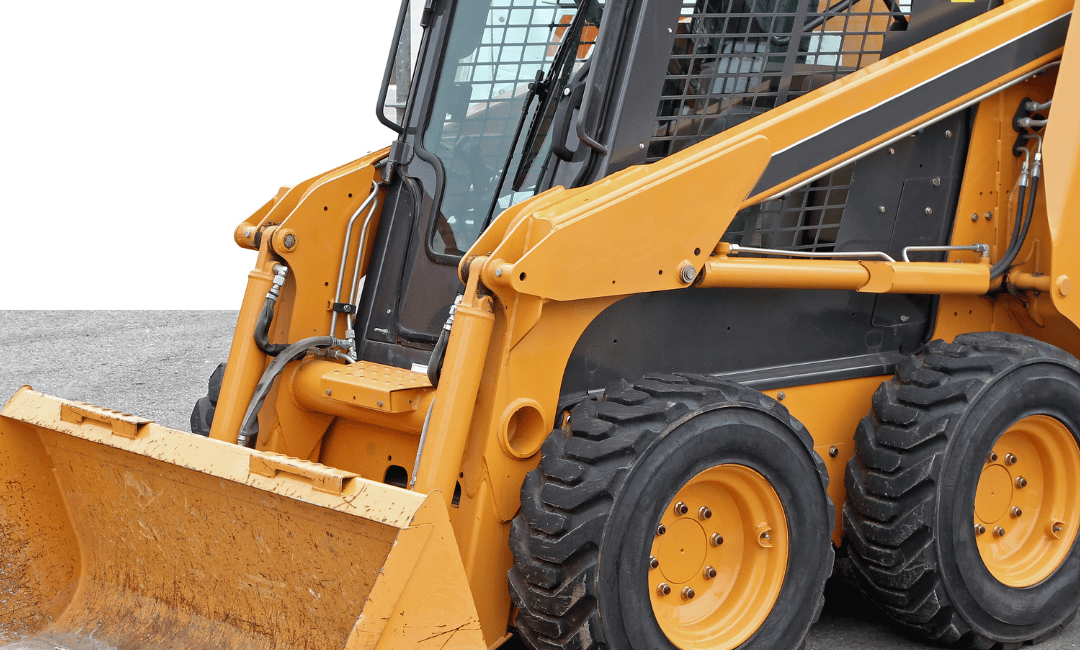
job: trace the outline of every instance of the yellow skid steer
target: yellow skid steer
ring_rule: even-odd
[[[1060,631],[1080,608],[1080,303],[1079,219],[1071,217],[1080,195],[1080,37],[1071,0],[403,0],[375,117],[399,135],[388,148],[282,190],[234,230],[237,245],[257,251],[229,354],[192,410],[190,433],[138,417],[21,388],[0,411],[0,641],[118,649],[480,649],[520,642],[533,649],[798,649],[819,613],[835,556],[847,556],[867,591],[896,622],[927,642],[969,648],[1014,648]]]

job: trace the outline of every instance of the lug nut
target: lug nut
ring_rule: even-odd
[[[711,545],[715,547],[724,544],[724,538],[718,533],[713,533],[710,537],[710,541]]]
[[[1016,488],[1024,488],[1027,484],[1027,480],[1022,476],[1018,476],[1015,481]]]
[[[715,569],[711,566],[706,566],[703,572],[703,577],[706,579],[712,579],[716,577],[717,573]]]
[[[698,510],[698,515],[700,519],[705,520],[709,519],[712,515],[712,511],[707,507],[703,506]]]
[[[654,556],[650,556],[649,561],[649,565],[650,569],[654,569],[658,568],[659,564],[659,562]]]
[[[671,590],[670,586],[665,583],[660,583],[657,587],[657,592],[659,596],[665,596],[670,594]]]
[[[685,503],[680,501],[675,504],[674,509],[676,515],[684,515],[688,513],[688,508]]]
[[[833,446],[830,446],[828,453],[829,453],[830,457],[834,457],[838,456],[839,451],[837,447]]]
[[[1014,518],[1018,518],[1022,516],[1022,511],[1020,507],[1013,506],[1010,511],[1011,516]]]
[[[994,462],[998,460],[998,456],[996,452],[992,451],[989,455],[988,458],[988,462]]]
[[[658,535],[662,535],[666,533],[666,529],[665,525],[661,524],[657,526],[656,534]]]
[[[1005,457],[1005,463],[1008,465],[1014,465],[1017,461],[1017,457],[1011,453],[1007,453]]]
[[[980,524],[976,524],[974,528],[975,533],[978,537],[984,534],[986,530],[984,525]]]
[[[695,594],[694,590],[690,587],[686,587],[681,590],[681,595],[684,600],[689,600],[694,598]]]
[[[994,529],[994,535],[997,537],[1001,537],[1005,536],[1006,532],[1004,528],[1000,526],[996,526]]]

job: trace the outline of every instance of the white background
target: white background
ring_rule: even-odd
[[[222,0],[164,3],[128,0],[93,2],[64,0],[48,2],[6,2],[0,20],[0,247],[3,273],[0,309],[238,309],[255,253],[237,247],[231,238],[235,226],[271,198],[281,186],[294,184],[387,145],[394,135],[376,121],[374,109],[398,8],[398,2],[317,0],[291,2]]]

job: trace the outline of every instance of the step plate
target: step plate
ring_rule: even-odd
[[[397,413],[415,410],[422,394],[433,389],[426,374],[365,361],[360,361],[328,372],[322,376],[321,386],[328,398],[388,413]]]

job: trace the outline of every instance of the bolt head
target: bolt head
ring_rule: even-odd
[[[655,569],[659,567],[659,562],[654,556],[650,556],[649,559],[649,565],[650,569]]]
[[[932,212],[932,208],[928,207],[924,209],[924,211],[926,215],[932,215],[933,211]]]
[[[697,272],[695,267],[687,261],[684,261],[680,269],[680,278],[683,282],[688,284],[694,281],[697,275]]]
[[[676,503],[674,507],[674,511],[676,515],[685,515],[688,511],[688,507],[685,503],[680,501]]]
[[[681,595],[684,600],[689,600],[694,598],[695,594],[694,590],[690,587],[684,587],[681,592]]]
[[[1011,453],[1007,453],[1005,457],[1005,463],[1008,465],[1014,465],[1017,461],[1017,457]]]
[[[724,538],[718,533],[713,533],[710,537],[710,541],[711,545],[715,547],[724,544]]]
[[[979,217],[980,216],[976,213],[972,213],[971,217],[971,221],[974,222],[978,221]]]
[[[644,143],[639,143],[638,147],[640,148],[638,149],[644,149],[645,147]]]
[[[706,579],[712,579],[716,577],[717,573],[715,569],[711,566],[706,566],[703,571],[703,577]]]
[[[1014,518],[1018,518],[1022,516],[1022,509],[1018,507],[1013,506],[1010,511],[1011,516]]]
[[[992,213],[991,211],[987,211],[984,216],[987,221],[992,220]]]
[[[834,446],[830,446],[829,451],[829,453],[830,457],[834,457],[838,456],[839,451],[837,447]]]
[[[502,274],[502,269],[495,269],[494,274],[497,277],[501,277],[503,273]]]
[[[994,462],[998,460],[998,456],[996,452],[993,451],[992,450],[988,456],[988,461],[986,462]]]
[[[657,527],[656,535],[662,535],[666,533],[666,529],[665,525],[661,524]]]
[[[949,139],[950,138],[952,137],[953,133],[951,130],[946,130],[945,133],[945,138]]]
[[[712,515],[712,511],[707,507],[703,506],[699,508],[698,515],[700,519],[705,520],[710,519]]]
[[[880,205],[882,206],[878,206],[878,212],[881,213],[885,213],[886,209],[884,205]]]
[[[941,184],[941,179],[938,177],[936,177],[932,179],[932,185],[936,187],[940,186]]]
[[[974,528],[975,533],[977,536],[982,535],[984,534],[986,530],[984,525],[980,524],[976,524]]]
[[[891,155],[895,154],[895,149],[891,147],[888,148],[888,153]]]
[[[671,590],[670,586],[665,583],[660,583],[657,587],[657,591],[658,595],[662,597],[670,594]]]
[[[293,234],[289,233],[284,236],[283,240],[284,246],[288,249],[292,249],[296,244],[296,239]]]
[[[1004,528],[1000,526],[996,526],[994,529],[994,533],[995,537],[1001,537],[1005,536],[1006,532]]]
[[[1026,487],[1027,483],[1028,483],[1026,479],[1022,476],[1018,476],[1015,481],[1016,488],[1022,488]]]

